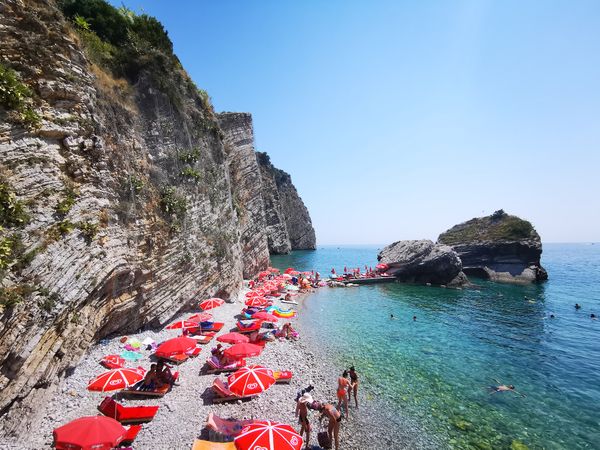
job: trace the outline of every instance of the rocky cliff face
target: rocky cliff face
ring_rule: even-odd
[[[386,272],[396,277],[399,281],[415,283],[429,283],[439,285],[459,286],[467,282],[466,278],[462,272],[462,265],[459,257],[449,246],[436,244],[429,240],[407,240],[396,242],[385,247],[378,255],[378,260],[382,263],[388,264],[389,268]]]
[[[462,261],[463,269],[466,274],[487,278],[495,281],[512,282],[520,283],[546,280],[549,276],[540,263],[542,248],[540,236],[529,222],[499,210],[490,216],[472,219],[466,222],[456,225],[440,235],[438,239],[439,243],[450,245],[458,254]]]
[[[292,183],[290,175],[283,171],[274,167],[266,153],[257,153],[263,182],[263,198],[266,209],[267,232],[270,251],[275,254],[288,253],[292,250],[312,250],[316,248],[316,238],[314,229],[307,209]]]
[[[244,275],[267,266],[266,239],[258,232],[264,224],[260,196],[265,192],[252,147],[235,128],[251,134],[248,121],[215,115],[206,95],[197,89],[175,58],[151,48],[133,77],[126,81],[93,63],[82,49],[82,35],[75,32],[51,0],[3,0],[0,4],[0,85],[3,89],[0,104],[0,433],[26,433],[44,409],[40,407],[91,344],[109,334],[164,324],[177,313],[207,296],[236,297]],[[243,249],[253,250],[244,257]]]
[[[223,113],[218,116],[220,125],[225,135],[224,139],[233,197],[233,203],[238,219],[241,236],[240,237],[242,247],[243,271],[245,278],[250,278],[269,264],[269,250],[261,174],[256,157],[254,146],[254,140],[251,115],[246,113]]]

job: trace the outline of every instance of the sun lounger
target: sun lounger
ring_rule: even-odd
[[[123,424],[137,424],[151,421],[156,414],[159,408],[158,406],[142,406],[126,407],[118,403],[110,397],[106,397],[100,404],[97,409],[106,416],[113,418]]]
[[[214,442],[203,440],[196,439],[193,445],[192,450],[236,450],[236,446],[235,446],[234,442]]]
[[[213,334],[207,335],[202,334],[198,335],[190,335],[189,337],[196,340],[197,344],[201,344],[202,345],[207,344],[212,341],[215,335]]]
[[[240,396],[236,394],[229,390],[228,384],[219,378],[216,378],[213,383],[212,388],[215,395],[213,398],[213,403],[218,403],[230,401],[244,400],[248,400],[253,398],[257,396],[257,395]]]
[[[257,320],[249,323],[245,323],[241,321],[237,321],[236,325],[239,331],[239,333],[250,333],[254,331],[256,331],[260,329],[262,325],[262,321],[261,320]]]
[[[231,363],[226,365],[222,365],[219,360],[217,356],[213,356],[207,360],[206,365],[207,366],[206,373],[213,374],[221,373],[226,372],[232,372],[237,370],[242,367],[246,366],[246,360],[242,358]]]
[[[133,442],[142,428],[142,425],[131,425],[127,430],[126,434],[122,441],[121,440],[120,446],[130,446]]]
[[[224,324],[223,322],[213,322],[213,323],[207,326],[200,324],[202,326],[197,328],[202,332],[218,332],[223,328]]]
[[[275,371],[274,374],[274,378],[276,379],[276,383],[279,384],[288,384],[290,383],[293,376],[293,373],[290,371]]]
[[[171,386],[170,384],[165,384],[150,391],[146,390],[141,390],[137,386],[132,386],[120,392],[122,395],[127,396],[153,397],[162,397],[170,390]]]
[[[195,357],[200,353],[201,349],[196,347],[194,350],[188,353],[184,353],[167,356],[154,354],[156,357],[163,360],[171,362],[175,364],[180,364],[186,361],[191,357]]]
[[[214,433],[217,435],[214,440],[224,441],[231,441],[238,435],[239,435],[244,427],[255,422],[255,420],[248,419],[246,420],[231,420],[223,419],[211,412],[208,416],[205,427],[209,432],[209,439],[213,439],[210,434]]]

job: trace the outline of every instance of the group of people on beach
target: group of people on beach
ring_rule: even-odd
[[[311,386],[299,392],[296,401],[296,415],[299,419],[300,431],[301,436],[306,434],[306,438],[305,443],[307,448],[309,447],[311,427],[309,419],[309,410],[313,410],[320,413],[319,420],[320,425],[324,419],[328,419],[326,437],[329,444],[334,443],[336,450],[339,450],[339,430],[341,421],[343,417],[342,410],[342,405],[347,418],[349,414],[348,404],[354,396],[355,406],[358,410],[358,399],[357,395],[359,382],[355,368],[353,366],[344,371],[337,381],[338,384],[336,394],[338,400],[337,405],[329,402],[322,402],[314,401],[310,393],[313,387]],[[319,440],[319,445],[324,445],[323,439],[320,435]]]
[[[152,391],[166,385],[173,385],[176,381],[174,376],[170,369],[170,367],[161,360],[156,363],[151,364],[150,368],[146,373],[144,378],[136,387],[142,391]]]

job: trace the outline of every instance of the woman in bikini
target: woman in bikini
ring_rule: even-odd
[[[348,405],[348,397],[350,385],[350,381],[348,379],[348,372],[344,371],[341,377],[338,378],[338,382],[337,393],[338,403],[337,408],[341,410],[341,404],[343,403],[347,418],[349,416]]]
[[[350,400],[351,391],[352,392],[353,392],[355,403],[356,408],[358,409],[357,393],[359,383],[357,374],[353,365],[351,368],[350,366],[349,373],[351,382],[351,386],[349,390],[348,391],[348,400]]]
[[[338,450],[339,448],[339,428],[341,420],[341,414],[334,405],[328,403],[326,404],[319,404],[315,405],[317,410],[321,412],[319,420],[321,422],[323,418],[327,417],[329,419],[328,426],[328,433],[330,440],[335,441],[335,449]]]

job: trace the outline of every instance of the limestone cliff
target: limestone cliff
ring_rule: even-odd
[[[466,274],[488,278],[495,281],[514,282],[519,283],[523,282],[542,281],[548,278],[547,273],[540,263],[542,248],[541,240],[539,235],[528,221],[506,214],[502,209],[489,216],[480,218],[475,218],[455,226],[440,235],[438,239],[439,243],[451,246],[458,254],[462,261],[463,269]]]
[[[246,113],[223,113],[218,116],[220,125],[225,135],[225,148],[230,173],[233,196],[233,203],[239,222],[241,237],[244,278],[250,278],[269,264],[269,248],[267,238],[265,214],[261,183],[261,175],[255,153],[252,120],[251,115]]]
[[[287,253],[291,250],[311,250],[316,248],[316,237],[309,213],[292,182],[289,174],[273,166],[268,155],[259,152],[258,157],[263,183],[263,198],[267,213],[266,217],[269,248],[272,253]]]
[[[202,298],[215,295],[228,299],[237,296],[244,275],[265,267],[268,261],[266,238],[260,232],[265,218],[262,178],[251,144],[228,134],[235,127],[228,117],[217,118],[205,92],[196,88],[172,52],[172,44],[159,23],[152,18],[119,12],[102,2],[104,20],[109,16],[123,24],[113,28],[91,30],[87,20],[75,15],[78,31],[52,0],[0,0],[0,433],[27,433],[44,409],[40,406],[81,357],[90,344],[110,334],[161,325]],[[253,250],[243,257],[243,249]],[[111,22],[97,20],[94,25]]]

